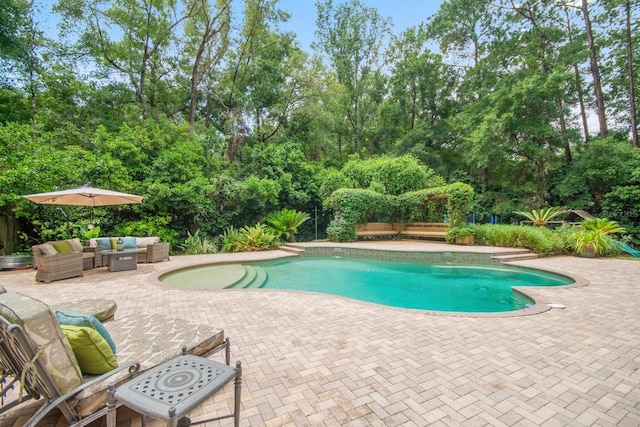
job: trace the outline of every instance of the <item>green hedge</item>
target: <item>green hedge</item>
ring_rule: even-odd
[[[442,222],[446,214],[448,223],[455,225],[461,224],[469,211],[474,193],[472,186],[462,183],[455,183],[449,185],[405,193],[399,196],[385,195],[372,190],[360,189],[340,189],[333,192],[326,203],[327,207],[333,209],[335,216],[327,230],[327,234],[334,237],[338,241],[356,241],[355,228],[356,223],[377,222]]]
[[[569,239],[572,228],[568,227],[553,229],[546,227],[542,227],[515,225],[495,225],[485,224],[483,225],[472,226],[475,233],[475,243],[481,245],[508,247],[517,247],[529,249],[538,254],[559,253],[567,253],[570,249]]]

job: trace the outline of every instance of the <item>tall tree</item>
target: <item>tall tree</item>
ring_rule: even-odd
[[[0,7],[0,70],[4,71],[3,76],[12,76],[14,81],[11,83],[17,87],[22,86],[26,89],[30,107],[31,121],[34,129],[38,122],[38,110],[37,97],[41,83],[40,75],[43,71],[43,65],[41,55],[41,51],[45,44],[45,41],[36,18],[37,6],[31,1],[23,1],[9,0],[2,3]]]
[[[398,37],[392,36],[387,55],[391,68],[389,79],[389,92],[382,113],[386,121],[387,135],[392,138],[388,143],[403,152],[411,152],[428,164],[432,163],[426,156],[440,157],[450,142],[447,120],[454,111],[457,76],[452,66],[445,64],[441,56],[430,51],[428,43],[428,34],[422,26],[407,29]],[[396,128],[392,135],[389,135],[390,128]]]
[[[635,72],[639,66],[638,59],[640,44],[637,29],[638,13],[640,12],[640,3],[628,0],[602,0],[603,12],[599,17],[599,22],[604,28],[604,40],[607,54],[603,62],[603,73],[605,77],[609,106],[613,115],[614,126],[630,133],[633,146],[638,148],[638,125],[637,106],[638,100],[635,87],[637,77]]]
[[[596,101],[596,105],[601,137],[605,138],[608,133],[607,119],[604,101],[604,95],[600,76],[600,72],[597,53],[597,48],[595,43],[587,0],[582,0],[581,6],[581,10],[584,18],[585,26],[589,49],[590,59],[590,68],[592,76]]]
[[[364,131],[371,122],[381,99],[378,92],[381,83],[382,55],[382,47],[390,33],[391,22],[389,18],[382,17],[375,8],[367,8],[358,0],[354,0],[334,6],[333,1],[315,2],[318,14],[316,22],[318,28],[315,34],[314,48],[324,56],[337,75],[338,81],[346,89],[344,111],[350,126],[354,153],[358,151],[364,139]]]
[[[190,131],[194,131],[198,101],[198,91],[203,81],[214,67],[220,63],[229,45],[229,35],[231,23],[231,6],[232,0],[218,0],[213,4],[206,0],[194,0],[194,13],[186,20],[185,33],[187,40],[184,51],[184,60],[190,67],[189,120]]]
[[[98,64],[126,77],[135,90],[140,106],[142,120],[148,119],[150,106],[154,106],[156,86],[162,81],[174,76],[177,71],[176,42],[185,20],[192,16],[198,2],[186,2],[182,4],[177,0],[114,0],[105,8],[102,0],[80,0],[76,2],[68,2],[63,0],[56,3],[56,10],[60,12],[64,18],[61,25],[64,32],[79,32],[76,47],[80,53],[85,53],[95,58]]]
[[[253,126],[261,113],[251,106],[251,102],[262,96],[254,92],[261,83],[259,76],[254,74],[262,68],[260,61],[272,55],[270,49],[274,48],[274,55],[279,55],[282,61],[289,55],[280,43],[291,45],[291,36],[279,34],[273,29],[276,25],[289,19],[289,14],[277,8],[277,0],[244,0],[245,5],[241,30],[234,39],[225,61],[227,66],[210,77],[216,79],[216,86],[209,99],[211,114],[215,127],[226,136],[227,142],[225,153],[228,160],[232,160],[242,150],[247,138],[251,134]],[[284,72],[287,67],[277,64],[278,71]],[[285,75],[279,74],[276,79],[285,79]],[[273,67],[275,63],[270,61],[269,67]],[[267,86],[262,86],[263,90],[268,90]]]

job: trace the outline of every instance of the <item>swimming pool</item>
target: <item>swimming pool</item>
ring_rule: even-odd
[[[390,306],[426,310],[456,312],[503,312],[523,309],[535,303],[532,299],[511,289],[515,286],[560,286],[574,283],[572,279],[558,274],[516,267],[393,261],[337,257],[294,257],[279,260],[222,266],[208,266],[172,273],[161,278],[163,282],[183,288],[220,288],[220,275],[228,276],[221,282],[230,283],[226,288],[260,288],[318,292],[336,295]]]

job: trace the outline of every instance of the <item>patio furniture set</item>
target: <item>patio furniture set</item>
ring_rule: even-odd
[[[105,267],[111,272],[129,270],[135,270],[138,263],[152,263],[169,259],[169,243],[160,241],[158,237],[127,237],[114,239],[126,241],[126,245],[119,250],[111,245],[113,238],[90,239],[87,246],[83,246],[78,239],[71,239],[49,242],[32,247],[34,263],[37,270],[36,281],[48,282],[75,277],[81,277],[84,270]]]
[[[165,421],[168,426],[188,426],[192,421],[187,417],[191,411],[232,381],[235,385],[231,413],[193,423],[197,424],[233,417],[235,426],[239,426],[242,369],[239,360],[234,367],[230,366],[230,342],[222,329],[156,313],[139,313],[109,321],[116,311],[115,301],[106,300],[88,300],[52,307],[36,299],[18,293],[6,292],[0,285],[0,376],[2,405],[0,415],[27,400],[40,400],[42,404],[24,426],[36,426],[57,407],[70,426],[84,426],[106,415],[107,426],[115,427],[118,408],[124,405],[139,413],[144,421],[146,416]],[[225,364],[206,357],[223,351]],[[82,310],[81,314],[70,309]]]

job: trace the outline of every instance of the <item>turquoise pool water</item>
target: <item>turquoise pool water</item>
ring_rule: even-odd
[[[266,279],[259,287],[268,288],[318,292],[337,295],[385,305],[408,308],[439,311],[472,312],[502,312],[522,309],[533,303],[531,299],[512,290],[512,286],[557,286],[571,284],[573,280],[565,276],[534,270],[511,267],[499,267],[474,265],[413,263],[349,258],[302,257],[252,264],[266,270]]]

